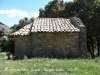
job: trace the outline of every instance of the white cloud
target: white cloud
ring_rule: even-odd
[[[31,16],[35,18],[39,16],[39,13],[34,12],[30,14],[33,15]]]
[[[0,14],[6,14],[8,18],[9,17],[12,18],[19,17],[17,18],[29,17],[29,14],[25,11],[13,9],[11,10],[0,10]]]

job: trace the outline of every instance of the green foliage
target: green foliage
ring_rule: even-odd
[[[95,55],[94,55],[96,51],[95,50],[96,46],[97,48],[97,53],[95,54],[100,55],[99,49],[100,47],[100,36],[99,38],[100,34],[99,31],[100,33],[100,21],[99,23],[100,16],[98,15],[100,15],[99,11],[100,7],[100,3],[95,0],[90,1],[92,0],[87,1],[89,0],[86,1],[86,7],[88,8],[84,8],[81,12],[80,10],[79,16],[82,20],[86,26],[87,28],[87,44],[88,50],[91,54],[93,58]]]
[[[8,33],[8,39],[9,37],[14,31],[14,29],[10,29]]]
[[[61,14],[63,11],[65,7],[64,4],[63,0],[52,0],[54,1],[50,1],[45,7],[45,10],[41,8],[39,11],[40,11],[39,16],[40,17],[54,17],[52,18],[59,17],[63,17],[63,15]]]
[[[24,56],[24,60],[27,60],[28,59],[27,56]]]
[[[0,22],[1,25],[6,25],[4,23]]]
[[[0,52],[4,52],[6,49],[6,39],[4,38],[0,38]]]
[[[15,53],[14,50],[14,39],[13,38],[9,38],[7,41],[6,46],[6,52],[9,52],[14,54]]]
[[[29,19],[26,17],[22,19],[20,19],[18,24],[13,24],[15,25],[9,28],[14,32],[18,30],[28,24],[32,23],[34,20],[34,18],[33,17]]]
[[[2,48],[0,46],[0,52],[2,52]]]
[[[6,40],[5,38],[0,38],[0,52],[6,52],[4,51],[9,52],[14,54],[14,42],[13,38],[10,38]]]

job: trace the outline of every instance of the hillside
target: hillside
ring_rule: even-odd
[[[1,22],[0,23],[0,37],[4,36],[5,34],[6,36],[10,28],[6,25]]]

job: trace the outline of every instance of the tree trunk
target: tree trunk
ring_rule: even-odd
[[[90,53],[92,58],[94,58],[95,57],[94,52],[94,46],[93,41],[90,37],[89,39],[91,43],[90,44],[88,40],[87,43],[87,48]]]
[[[93,52],[91,50],[87,42],[87,48],[89,52],[90,53],[92,58],[94,58],[95,57]]]
[[[100,42],[98,36],[97,36],[96,40],[97,38],[97,56],[100,56]]]
[[[92,48],[91,46],[92,50],[91,48],[93,55],[94,53],[94,46],[93,41],[94,40],[90,39],[91,40],[91,44]]]

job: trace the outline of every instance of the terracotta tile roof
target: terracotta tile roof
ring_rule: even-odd
[[[38,18],[34,20],[33,24],[26,25],[26,26],[20,29],[11,35],[28,35],[32,32],[79,32],[81,31],[70,22],[70,19],[62,18]]]
[[[38,18],[34,21],[31,32],[79,32],[80,30],[73,25],[72,24],[70,21],[70,19],[62,18]]]
[[[29,35],[31,30],[32,23],[30,24],[29,24],[20,29],[12,34],[10,35]]]

